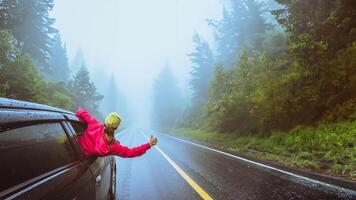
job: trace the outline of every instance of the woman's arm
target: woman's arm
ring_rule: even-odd
[[[83,108],[78,108],[76,112],[76,116],[81,119],[89,126],[99,123],[99,121],[98,121],[87,111]]]
[[[143,154],[151,147],[150,143],[147,143],[133,148],[129,148],[125,146],[121,145],[120,145],[116,140],[112,146],[111,145],[112,153],[110,154],[126,158],[141,156]]]

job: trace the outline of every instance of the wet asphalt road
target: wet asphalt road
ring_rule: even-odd
[[[154,133],[158,138],[158,147],[172,160],[213,199],[315,199],[356,199],[356,191],[354,190],[336,188],[303,179],[278,171],[261,166],[248,162],[205,148],[175,139],[165,134],[151,131],[149,132],[136,129],[129,129],[117,137],[121,144],[131,147],[148,142],[143,133],[148,136]],[[149,200],[186,199],[202,199],[199,195],[156,148],[151,148],[147,153],[140,157],[136,158],[116,158],[117,164],[117,199],[124,200],[132,199],[135,200],[141,200],[145,199]]]

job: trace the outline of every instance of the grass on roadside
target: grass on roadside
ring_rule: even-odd
[[[173,130],[176,134],[197,140],[211,143],[231,151],[234,151],[262,159],[276,161],[288,165],[315,170],[330,174],[349,178],[356,179],[356,122],[346,122],[335,124],[321,125],[315,128],[305,127],[298,127],[288,132],[274,132],[267,136],[261,135],[249,135],[249,136],[230,133],[224,133],[210,132],[202,130],[195,130],[184,128]]]

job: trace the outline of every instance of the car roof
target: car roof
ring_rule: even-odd
[[[12,99],[4,98],[0,97],[0,108],[19,109],[35,110],[46,111],[57,112],[67,114],[74,115],[74,113],[63,109],[45,105],[41,104],[24,101]]]

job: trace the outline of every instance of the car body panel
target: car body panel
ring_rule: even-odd
[[[80,162],[76,162],[66,168],[62,169],[55,173],[46,177],[44,177],[38,180],[35,180],[28,185],[18,190],[11,195],[3,196],[7,199],[51,199],[55,200],[66,199],[86,199],[90,200],[95,199],[93,179],[91,172],[86,164]]]
[[[64,131],[70,142],[72,149],[76,156],[76,161],[45,173],[0,192],[0,199],[83,199],[87,200],[96,199],[106,199],[110,198],[110,189],[112,185],[112,176],[115,164],[115,159],[111,156],[92,158],[85,157],[79,144],[77,134],[68,120],[72,120],[79,122],[77,117],[72,112],[44,105],[14,100],[10,99],[0,98],[0,134],[4,131],[8,130],[10,126],[22,126],[26,127],[28,124],[49,123],[61,124]],[[96,177],[100,176],[100,182]]]
[[[12,99],[4,98],[0,97],[0,108],[20,109],[35,110],[42,110],[56,112],[71,114],[75,114],[71,112],[66,110],[54,107],[41,104],[34,103],[30,102],[23,101]]]
[[[23,123],[34,122],[55,121],[65,120],[64,116],[59,113],[57,113],[46,111],[35,111],[31,110],[15,109],[1,109],[0,107],[1,112],[0,113],[0,126],[3,127],[9,126],[13,124],[18,124]]]

